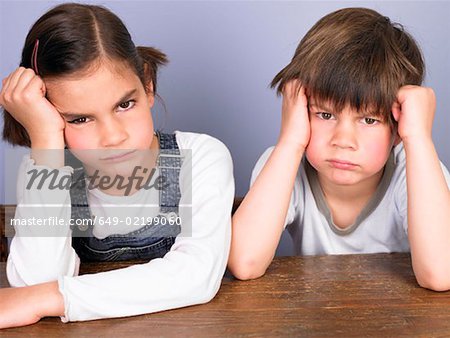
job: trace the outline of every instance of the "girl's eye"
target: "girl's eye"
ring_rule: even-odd
[[[378,120],[370,117],[366,117],[362,119],[364,124],[371,125],[373,125],[379,122]]]
[[[333,118],[333,114],[325,112],[320,112],[316,114],[318,117],[324,120],[329,120]]]
[[[70,121],[67,121],[67,123],[72,124],[82,124],[86,122],[87,120],[87,118],[85,117],[80,117],[82,118],[78,118]]]
[[[129,101],[122,102],[118,107],[125,111],[132,108],[134,106],[135,102],[135,100],[127,100]]]

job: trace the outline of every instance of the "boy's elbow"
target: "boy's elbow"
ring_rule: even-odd
[[[421,276],[417,276],[417,282],[421,287],[435,291],[441,292],[450,290],[450,273],[436,272],[431,271],[426,273]]]
[[[238,263],[230,264],[228,266],[230,271],[234,277],[240,280],[249,280],[258,278],[264,275],[266,270],[266,267],[257,266],[256,262],[252,260],[244,261]]]

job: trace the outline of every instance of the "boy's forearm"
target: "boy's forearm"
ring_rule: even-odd
[[[229,262],[229,267],[235,276],[241,279],[257,278],[263,274],[273,258],[276,249],[280,239],[299,165],[305,149],[299,149],[286,144],[279,143],[274,149],[262,170],[244,199],[240,207],[233,216],[233,237]]]
[[[433,143],[431,139],[404,142],[406,158],[408,208],[408,231],[411,248],[413,266],[418,282],[425,287],[437,290],[445,290],[450,288],[450,248],[449,244],[450,234],[450,193]]]

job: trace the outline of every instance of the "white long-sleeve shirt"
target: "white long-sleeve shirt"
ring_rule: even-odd
[[[192,151],[192,163],[184,162],[180,172],[180,188],[181,194],[180,205],[192,204],[192,209],[180,208],[180,219],[192,218],[192,234],[179,235],[170,250],[163,258],[154,259],[149,262],[107,272],[78,276],[80,260],[71,245],[71,229],[67,227],[65,236],[40,237],[22,236],[20,227],[16,227],[16,234],[11,243],[10,253],[7,263],[7,275],[11,286],[22,286],[57,280],[64,299],[65,315],[61,318],[64,322],[128,316],[154,312],[208,302],[213,298],[219,289],[226,266],[229,252],[231,232],[231,210],[234,194],[234,184],[232,162],[229,152],[223,143],[207,135],[181,132],[177,131],[176,138],[180,149],[188,149]],[[27,171],[37,167],[28,155],[23,161],[19,169],[18,184],[18,203],[15,218],[20,219],[58,217],[70,220],[70,195],[68,190],[50,190],[45,188],[33,191],[25,189]],[[28,208],[24,205],[49,205],[50,203],[57,208]],[[72,168],[64,167],[59,170],[60,176],[72,173]],[[99,201],[98,195],[92,197]]]

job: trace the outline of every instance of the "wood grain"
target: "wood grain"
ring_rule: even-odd
[[[284,336],[288,337],[311,336],[355,337],[368,336],[450,336],[450,292],[438,293],[423,289],[418,286],[412,271],[409,254],[376,254],[372,255],[355,255],[288,257],[276,258],[262,278],[251,281],[239,281],[226,277],[218,294],[210,303],[186,308],[133,317],[64,324],[57,318],[47,318],[32,326],[1,331],[9,337],[65,335],[70,337],[91,336],[150,336],[231,337],[245,336],[256,337]],[[127,266],[132,263],[83,264],[81,273],[93,273]],[[1,286],[6,286],[6,279],[1,277]],[[1,271],[5,272],[5,264],[1,263]]]

